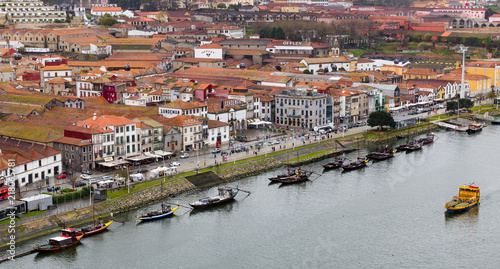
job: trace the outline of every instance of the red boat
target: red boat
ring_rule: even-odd
[[[57,236],[59,237],[50,238],[48,244],[34,246],[34,251],[45,252],[55,252],[63,250],[77,245],[80,241],[83,236],[84,235],[74,229],[66,228],[70,230],[64,231],[63,229],[63,235]]]

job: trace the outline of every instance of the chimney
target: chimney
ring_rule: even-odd
[[[95,121],[97,118],[97,116],[95,112],[93,115],[93,120]]]

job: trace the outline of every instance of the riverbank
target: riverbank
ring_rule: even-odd
[[[310,140],[304,141],[304,146],[289,148],[259,156],[236,161],[211,168],[206,168],[202,170],[214,172],[224,183],[251,176],[275,169],[284,165],[289,161],[289,152],[293,151],[293,155],[305,156],[298,163],[307,164],[346,152],[353,151],[357,143],[365,139],[369,142],[381,141],[376,139],[372,141],[367,138],[374,134],[370,132],[359,132],[340,137],[336,140],[314,141]],[[196,185],[185,178],[191,175],[195,175],[197,173],[192,171],[164,179],[161,183],[112,199],[99,203],[95,205],[95,215],[106,216],[112,213],[120,213],[129,211],[152,204],[165,199],[198,189]],[[64,223],[69,226],[78,226],[92,221],[92,206],[61,213],[21,224],[16,229],[16,243],[54,232],[60,229],[60,224]],[[0,247],[5,247],[9,235],[7,226],[0,228],[0,238],[3,243]],[[427,132],[426,125],[412,128],[414,134]],[[407,131],[407,130],[391,132],[394,137],[398,133]],[[208,182],[204,187],[213,186],[213,183]],[[385,136],[390,140],[393,136]]]

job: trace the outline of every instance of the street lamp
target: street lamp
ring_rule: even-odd
[[[468,47],[466,47],[462,45],[460,45],[460,49],[456,52],[464,54],[463,55],[462,68],[461,89],[460,90],[460,98],[464,98],[464,83],[465,65],[465,55],[468,51]]]

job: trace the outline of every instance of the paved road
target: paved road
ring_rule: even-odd
[[[202,169],[216,164],[232,162],[256,156],[261,156],[273,152],[273,146],[278,151],[308,144],[317,143],[321,141],[321,136],[313,136],[312,133],[307,131],[308,137],[300,137],[290,132],[281,136],[275,133],[262,131],[262,133],[272,135],[269,139],[257,141],[256,140],[242,143],[240,142],[234,142],[234,147],[250,147],[259,142],[264,142],[264,147],[259,150],[255,149],[255,147],[247,152],[231,153],[225,161],[220,153],[215,155],[211,153],[211,149],[206,151],[192,151],[187,159],[180,159],[179,157],[175,157],[170,160],[161,161],[147,165],[140,166],[140,168],[144,168],[151,170],[164,165],[169,167],[172,160],[181,163],[177,168],[179,173],[194,171],[198,168]],[[71,187],[68,179],[58,179],[50,178],[48,185],[44,182],[34,184],[29,188],[22,187],[23,196],[25,197],[34,195],[46,191],[47,186],[54,186],[56,182],[63,188],[67,188]],[[365,132],[375,129],[366,125],[349,129],[344,132],[326,134],[322,135],[326,140],[331,139],[336,139],[348,135]],[[98,171],[93,171],[91,178],[100,179],[104,176],[113,176],[113,173],[105,173]],[[444,108],[436,113],[432,112],[419,114],[422,118],[429,117],[439,114],[444,114]],[[223,145],[222,150],[229,153],[233,146]],[[80,178],[81,173],[75,173],[72,177],[77,177],[79,181],[89,182]],[[130,166],[130,174],[135,173],[139,167]],[[268,145],[268,142],[278,140],[280,144]],[[396,112],[394,116],[399,115]],[[146,174],[146,178],[149,176]]]

